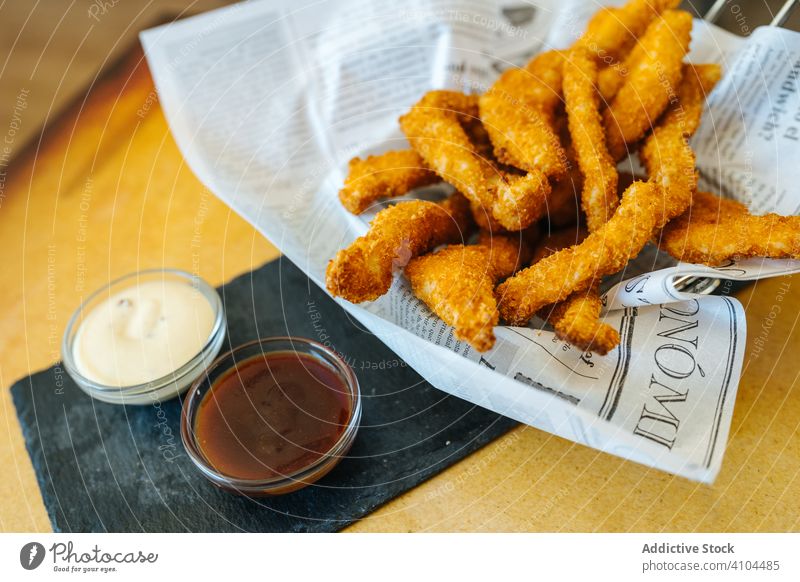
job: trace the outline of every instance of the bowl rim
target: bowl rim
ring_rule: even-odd
[[[220,335],[225,333],[227,326],[221,298],[217,290],[199,276],[177,268],[151,268],[128,273],[116,278],[94,291],[82,301],[72,314],[62,335],[61,348],[61,358],[66,370],[75,382],[91,395],[95,392],[102,395],[123,397],[139,396],[156,392],[168,385],[176,382],[197,371],[198,366],[204,361],[218,340]],[[125,281],[158,274],[176,276],[185,280],[202,293],[209,302],[214,313],[214,322],[206,340],[201,348],[191,359],[167,374],[146,382],[122,386],[115,386],[95,381],[82,374],[78,369],[73,356],[71,335],[86,308],[96,299],[113,287]]]
[[[187,454],[193,462],[208,479],[217,485],[245,493],[269,493],[271,489],[279,489],[300,483],[308,486],[317,479],[307,480],[332,460],[334,465],[339,463],[353,442],[360,425],[362,409],[362,398],[358,379],[352,367],[338,354],[332,349],[317,341],[300,336],[267,336],[242,343],[218,356],[195,381],[186,393],[181,412],[180,427],[181,439]],[[213,386],[210,376],[213,371],[237,352],[275,342],[287,342],[293,345],[298,343],[314,348],[322,353],[333,363],[344,378],[350,392],[352,401],[351,412],[342,435],[329,449],[313,462],[290,473],[261,479],[243,479],[220,472],[213,468],[203,455],[192,426],[195,411],[205,397],[205,393],[196,404],[193,402],[198,391],[207,383],[207,390]],[[288,349],[262,350],[262,354],[298,351]],[[234,365],[228,365],[221,373],[234,369]]]

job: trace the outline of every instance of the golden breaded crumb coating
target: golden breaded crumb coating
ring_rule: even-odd
[[[620,344],[620,334],[615,328],[601,321],[602,300],[598,288],[595,286],[584,292],[575,292],[564,301],[554,305],[547,318],[552,324],[557,336],[584,351],[589,351],[602,355],[606,355]],[[546,312],[548,308],[543,308],[540,312]]]
[[[668,10],[652,23],[641,39],[642,58],[628,74],[625,81],[604,113],[604,120],[609,151],[615,160],[621,159],[627,151],[627,145],[637,142],[651,128],[674,96],[683,72],[682,60],[688,51],[691,36],[692,16],[684,11]]]
[[[588,52],[584,49],[579,48],[570,52],[564,64],[564,79],[563,86],[569,130],[576,160],[583,176],[583,186],[581,200],[589,231],[595,230],[605,223],[613,213],[618,203],[617,187],[618,177],[616,166],[606,147],[606,136],[600,113],[600,100],[596,90],[597,74],[597,65]]]
[[[401,127],[412,146],[426,163],[442,178],[464,194],[474,205],[489,212],[494,220],[508,230],[522,230],[544,214],[550,189],[549,180],[540,172],[536,171],[521,175],[511,174],[496,166],[493,160],[481,155],[464,126],[467,120],[477,120],[477,98],[452,91],[431,91],[406,114],[399,119]]]
[[[499,236],[486,231],[480,231],[478,236],[477,245],[490,249],[490,262],[493,267],[496,281],[506,278],[531,261],[532,253],[532,245],[538,242],[539,236],[538,227],[531,227],[524,231]]]
[[[620,87],[624,84],[628,69],[626,59],[626,64],[613,65],[600,70],[598,74],[598,90],[603,104],[607,105],[612,101]]]
[[[483,352],[491,349],[495,342],[494,328],[500,320],[493,291],[495,283],[501,278],[512,274],[521,263],[521,256],[525,251],[517,240],[496,235],[483,244],[469,246],[452,245],[433,253],[412,259],[404,270],[415,295],[446,323],[454,327],[456,338],[469,342],[476,350]]]
[[[326,272],[326,287],[332,295],[342,297],[354,303],[373,300],[386,293],[391,285],[395,269],[404,266],[410,259],[442,244],[456,242],[467,238],[470,221],[469,203],[457,192],[441,204],[425,201],[413,201],[401,202],[378,213],[373,221],[367,234],[357,239],[347,248],[339,251],[329,263]]]
[[[637,38],[641,36],[656,17],[665,10],[676,8],[680,4],[680,0],[632,0],[620,8],[602,8],[592,17],[585,32],[576,44],[588,48],[600,61],[619,61],[634,45]]]
[[[617,330],[600,320],[602,305],[598,286],[595,285],[586,291],[579,291],[571,294],[564,301],[543,307],[538,312],[539,317],[549,322],[553,327],[557,336],[584,351],[590,351],[604,356],[618,345],[620,337]],[[542,240],[534,252],[534,263],[560,250],[580,243],[588,234],[581,228],[565,228]]]
[[[654,131],[663,132],[668,130],[663,128],[673,128],[668,131],[680,131],[687,136],[693,135],[699,127],[706,102],[706,98],[720,80],[721,76],[721,67],[716,64],[685,64],[682,80],[677,90],[677,102],[667,109]]]
[[[625,14],[633,17],[632,27],[624,45],[631,50],[616,62],[608,63],[608,58],[600,57],[609,65],[600,71],[598,77],[598,87],[604,103],[610,102],[624,83],[629,72],[634,70],[645,54],[645,44],[636,41],[659,14],[668,9],[676,8],[681,2],[673,0],[662,1],[636,0],[620,10]],[[609,25],[616,27],[620,24],[619,15],[615,19],[614,9],[610,9],[608,16],[599,18],[613,19]],[[621,57],[622,51],[614,53]]]
[[[490,176],[488,180],[493,194],[493,201],[491,209],[493,218],[500,224],[510,231],[516,231],[524,229],[546,214],[551,185],[546,176],[540,172],[530,172],[521,176],[509,175],[502,172],[498,172]]]
[[[606,137],[600,112],[600,99],[596,87],[598,76],[597,64],[586,48],[579,46],[572,50],[564,66],[564,91],[570,136],[576,159],[583,176],[581,202],[589,232],[597,231],[612,216],[619,202],[617,191],[618,177],[616,166],[606,147]],[[600,321],[601,302],[598,285],[593,285],[590,289],[573,293],[563,301],[539,310],[539,315],[548,320],[554,328],[558,337],[585,351],[591,351],[604,355],[618,345],[619,333],[612,327]]]
[[[460,117],[476,118],[478,114],[477,97],[465,95],[454,91],[431,91],[424,96],[411,110],[399,118],[400,126],[414,149],[432,170],[470,199],[490,209],[492,201],[487,182],[487,175],[492,173],[485,168],[486,163],[476,152],[476,148],[462,125]]]
[[[711,90],[719,78],[719,68],[715,65],[687,65],[684,77],[678,89],[676,100],[660,119],[657,126],[646,139],[639,153],[640,158],[648,173],[649,179],[664,189],[663,210],[667,222],[683,213],[690,204],[697,182],[695,166],[695,155],[688,142],[688,138],[694,133],[699,125],[707,93]]]
[[[495,83],[480,97],[480,116],[494,146],[494,154],[500,162],[531,172],[541,173],[549,177],[562,175],[566,170],[565,155],[557,135],[552,126],[552,113],[561,90],[546,85],[534,71],[540,71],[544,65],[531,63],[527,68],[515,68],[505,71]],[[545,53],[538,58],[560,71],[563,58],[559,53]],[[561,73],[549,75],[539,72],[552,82],[560,82]]]
[[[550,50],[537,55],[528,62],[524,68],[532,77],[534,81],[524,88],[530,105],[537,107],[551,120],[557,109],[563,101],[562,89],[564,52],[556,50]]]
[[[691,208],[663,228],[659,246],[679,261],[702,263],[715,266],[734,258],[762,257],[780,259],[800,259],[800,216],[781,216],[776,214],[752,215],[745,205],[707,192],[696,192]]]
[[[610,102],[624,82],[628,71],[632,70],[641,59],[644,51],[642,50],[643,44],[638,44],[626,59],[624,65],[608,67],[600,71],[598,75],[598,89],[604,102]],[[700,85],[707,88],[705,92],[709,92],[718,81],[721,76],[721,70],[718,64],[702,64],[698,65],[684,64],[684,75],[688,75],[693,71],[700,81]]]
[[[349,164],[349,173],[339,194],[340,201],[346,209],[354,214],[360,214],[380,199],[402,196],[414,189],[442,181],[425,163],[414,150],[398,150],[370,156],[364,159],[354,157]]]
[[[623,7],[600,9],[570,50],[539,53],[525,67],[509,69],[481,96],[445,90],[428,91],[398,122],[413,149],[353,160],[339,199],[348,210],[358,214],[380,199],[403,195],[415,188],[444,180],[458,192],[441,204],[421,201],[403,202],[378,213],[367,234],[337,254],[327,267],[326,286],[332,294],[356,302],[375,300],[390,289],[394,272],[403,265],[413,293],[477,351],[487,351],[495,345],[494,328],[502,318],[510,325],[525,325],[535,313],[549,322],[558,337],[583,350],[605,355],[620,343],[620,332],[602,321],[601,278],[621,271],[659,233],[661,247],[680,260],[717,264],[734,257],[800,258],[800,217],[752,216],[743,205],[697,191],[695,156],[688,141],[699,126],[707,95],[721,77],[719,66],[684,64],[691,38],[692,16],[678,9],[679,0],[630,0]],[[618,174],[616,162],[635,146],[649,178],[646,183]],[[473,221],[481,229],[477,244],[465,245]],[[542,238],[542,228],[571,225]]]
[[[715,77],[713,69],[702,67],[699,74],[689,74],[679,88],[675,101],[646,141],[640,153],[651,180],[646,183],[636,181],[627,189],[617,210],[607,223],[590,234],[582,243],[555,253],[519,273],[497,288],[501,315],[512,324],[521,325],[527,322],[533,314],[545,305],[562,301],[575,291],[582,292],[597,284],[601,277],[615,273],[640,252],[652,233],[686,210],[696,189],[695,158],[687,140],[698,125],[706,90]]]
[[[542,306],[562,301],[574,292],[588,289],[597,283],[601,277],[615,273],[625,267],[629,259],[636,256],[644,246],[656,228],[661,228],[665,224],[661,189],[649,182],[635,182],[623,195],[621,203],[612,218],[598,230],[592,233],[580,244],[558,251],[516,274],[496,289],[501,316],[512,325],[525,325]]]

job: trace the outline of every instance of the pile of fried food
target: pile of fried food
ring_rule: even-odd
[[[601,320],[600,278],[619,272],[652,240],[678,260],[715,265],[734,257],[800,257],[800,217],[754,216],[743,205],[697,190],[695,156],[687,140],[698,127],[706,96],[721,77],[718,65],[685,63],[693,20],[689,13],[675,9],[679,0],[632,0],[622,7],[603,9],[593,16],[584,34],[568,50],[543,52],[523,67],[507,70],[483,95],[469,95],[453,91],[430,91],[398,121],[412,149],[352,160],[340,199],[345,208],[358,215],[380,200],[404,195],[415,189],[445,180],[456,191],[441,203],[420,200],[402,201],[377,213],[367,233],[339,252],[328,264],[326,286],[331,293],[355,303],[374,300],[389,291],[395,271],[403,267],[414,294],[476,350],[487,351],[495,342],[493,328],[502,320],[512,325],[526,325],[535,314],[550,322],[559,337],[581,349],[604,355],[620,344],[619,332]],[[630,152],[638,155],[647,173],[647,181],[624,180],[616,164]]]

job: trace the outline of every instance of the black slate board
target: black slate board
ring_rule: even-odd
[[[126,532],[209,531],[325,532],[338,530],[461,459],[509,430],[515,422],[435,389],[353,319],[286,259],[278,259],[221,287],[229,328],[228,347],[260,336],[293,335],[328,341],[356,370],[363,394],[362,426],[348,457],[317,484],[283,497],[253,499],[234,496],[216,489],[198,473],[184,452],[179,437],[180,398],[157,406],[117,406],[94,401],[82,392],[58,366],[22,379],[12,387],[13,398],[53,530],[73,532],[96,531]]]

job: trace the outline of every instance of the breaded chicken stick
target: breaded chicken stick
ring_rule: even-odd
[[[623,194],[620,206],[609,221],[579,244],[562,250],[521,271],[498,286],[496,292],[502,317],[512,325],[525,325],[536,312],[546,305],[562,301],[574,292],[589,289],[603,277],[621,270],[631,258],[637,255],[651,236],[654,230],[666,222],[661,207],[662,192],[654,183],[636,182]]]
[[[477,97],[451,91],[432,91],[427,94],[406,114],[399,119],[401,127],[412,146],[429,167],[468,198],[477,207],[487,210],[498,223],[508,230],[522,230],[544,214],[551,186],[545,175],[540,172],[531,172],[521,176],[507,173],[495,165],[492,160],[482,157],[464,127],[465,119],[475,121],[478,117]]]
[[[720,68],[716,65],[685,65],[685,74],[678,91],[676,101],[662,117],[653,131],[645,140],[639,152],[640,158],[648,173],[649,178],[664,190],[662,206],[667,221],[682,214],[691,203],[692,196],[696,189],[697,180],[695,168],[695,155],[688,142],[688,138],[692,136],[700,124],[706,96],[720,78]]]
[[[618,205],[618,196],[617,192],[618,176],[616,166],[606,146],[606,134],[600,113],[600,100],[597,90],[597,64],[586,49],[577,48],[570,52],[564,66],[564,81],[563,86],[569,130],[576,159],[583,176],[583,186],[581,200],[589,231],[593,231],[606,223]]]
[[[402,202],[381,211],[376,215],[367,234],[357,239],[348,247],[342,250],[329,262],[326,273],[326,287],[332,295],[342,297],[354,303],[373,300],[386,293],[391,286],[394,270],[405,265],[412,258],[429,251],[439,245],[464,240],[468,235],[468,229],[471,219],[468,201],[456,193],[440,204],[421,200]]]
[[[412,259],[404,270],[415,295],[446,323],[454,327],[456,337],[467,342],[480,352],[488,351],[494,345],[495,339],[493,328],[498,324],[499,318],[494,292],[494,287],[497,281],[512,274],[527,257],[524,243],[506,236],[496,236],[482,240],[480,244],[468,246],[452,245],[433,253]]]
[[[587,48],[600,60],[619,61],[627,53],[656,17],[665,10],[675,8],[680,4],[680,0],[632,0],[620,8],[602,8],[592,17],[585,32],[576,44]]]
[[[345,180],[344,186],[339,193],[340,200],[345,208],[355,214],[360,214],[378,200],[402,196],[415,189],[441,182],[441,178],[435,173],[413,149],[390,151],[382,154],[369,156],[364,159],[356,157],[350,161],[348,175]],[[478,155],[483,158],[493,159],[492,145],[487,133],[478,119],[463,119],[462,124]]]
[[[354,157],[349,164],[349,173],[339,194],[340,201],[346,209],[355,214],[360,214],[380,199],[401,196],[414,189],[442,181],[413,150],[397,150],[378,155],[371,155],[364,159]]]
[[[598,86],[604,102],[610,102],[624,83],[628,74],[634,70],[645,54],[645,45],[638,40],[657,17],[666,10],[673,9],[680,5],[680,0],[634,0],[620,9],[607,8],[605,14],[601,11],[596,16],[604,27],[616,29],[616,33],[608,34],[609,45],[612,38],[617,43],[605,52],[597,55],[608,64],[609,56],[613,56],[614,62],[599,72]],[[630,27],[620,30],[623,17],[630,21]],[[624,50],[616,50],[617,46],[622,46]],[[592,28],[591,22],[588,29]]]
[[[634,182],[626,191],[617,210],[608,222],[577,245],[560,251],[521,271],[497,288],[500,312],[504,319],[515,325],[524,325],[535,312],[548,304],[564,300],[571,293],[588,289],[603,277],[619,271],[640,252],[653,232],[684,212],[689,206],[696,188],[695,159],[687,140],[698,127],[706,92],[718,77],[712,65],[688,68],[686,78],[679,88],[677,98],[643,146],[640,155],[650,177],[648,182]]]
[[[586,49],[579,47],[571,50],[564,66],[564,90],[570,135],[578,164],[584,177],[581,200],[589,231],[594,232],[607,222],[618,205],[617,185],[618,177],[616,166],[606,147],[605,133],[600,116],[600,100],[596,86],[598,74],[596,62]],[[599,320],[602,306],[598,283],[586,290],[574,293],[562,302],[539,311],[553,326],[558,337],[585,351],[591,351],[604,355],[616,347],[620,340],[619,331]]]
[[[618,330],[603,322],[600,318],[603,305],[599,290],[596,286],[584,292],[575,292],[564,301],[554,305],[548,315],[548,319],[553,326],[557,336],[584,351],[590,351],[600,355],[606,355],[620,344],[620,336]],[[539,312],[548,312],[546,307]]]
[[[683,72],[682,59],[688,51],[691,36],[692,18],[688,12],[668,10],[652,23],[641,39],[642,58],[629,73],[625,81],[604,113],[604,120],[609,151],[615,160],[621,159],[627,151],[627,145],[638,141],[654,125],[673,97]]]
[[[501,162],[531,172],[542,173],[548,177],[561,176],[566,170],[565,155],[552,124],[553,112],[560,101],[561,87],[561,70],[563,58],[560,52],[552,51],[541,54],[532,60],[526,68],[515,68],[505,71],[495,83],[480,97],[480,116],[491,139],[496,157]]]
[[[552,325],[558,337],[585,351],[590,351],[603,355],[614,349],[619,343],[619,334],[617,330],[600,320],[602,305],[598,284],[585,291],[579,291],[571,294],[564,301],[546,306],[538,310],[538,315]],[[580,243],[588,235],[583,229],[567,228],[554,233],[540,242],[534,253],[534,263],[560,250]]]
[[[774,214],[752,215],[745,205],[707,192],[697,192],[690,209],[664,227],[659,246],[678,260],[715,266],[733,258],[760,257],[782,259],[789,258],[800,259],[800,216],[782,216]]]

